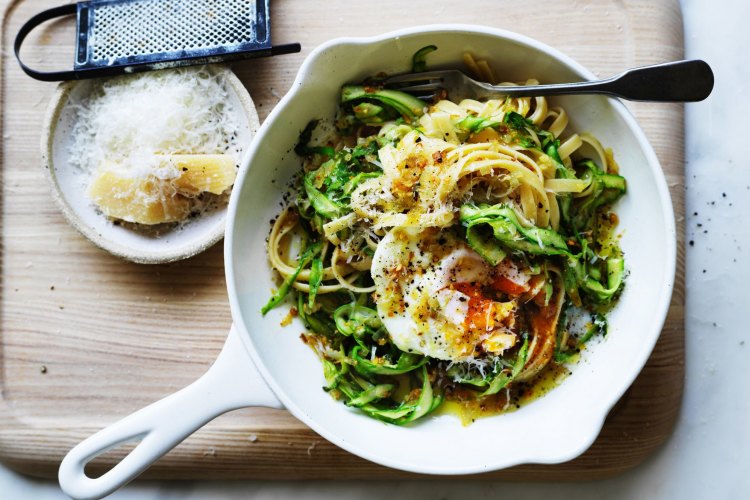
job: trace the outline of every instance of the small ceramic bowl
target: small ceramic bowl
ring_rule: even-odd
[[[92,87],[92,81],[73,81],[60,84],[50,102],[46,115],[41,145],[43,166],[55,201],[69,223],[97,246],[123,259],[139,263],[152,264],[171,262],[191,257],[207,249],[223,238],[227,211],[226,205],[205,212],[200,216],[178,225],[167,225],[142,231],[134,230],[131,225],[115,223],[100,212],[87,195],[81,181],[81,174],[70,162],[70,152],[71,134],[77,115],[75,103],[84,99]],[[238,143],[242,149],[239,161],[259,127],[259,119],[253,102],[246,88],[232,71],[222,66],[210,66],[209,70],[221,76],[228,94],[227,98],[236,117],[238,125]]]

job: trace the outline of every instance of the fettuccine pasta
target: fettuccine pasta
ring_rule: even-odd
[[[293,289],[296,299],[290,314],[300,316],[308,331],[304,338],[322,358],[327,392],[375,418],[399,425],[413,422],[447,402],[473,415],[509,410],[530,394],[528,389],[560,375],[592,336],[606,332],[606,312],[623,288],[624,262],[614,231],[617,219],[610,207],[627,189],[613,155],[592,134],[570,132],[567,111],[542,97],[475,100],[447,97],[428,104],[404,93],[380,88],[376,80],[343,87],[336,135],[322,142],[312,140],[316,121],[306,128],[295,151],[305,158],[294,204],[285,208],[275,221],[268,239],[268,259],[283,281],[262,313],[278,305]],[[489,64],[467,54],[463,62],[479,79],[496,82]],[[427,47],[415,55],[415,69],[433,48]],[[588,323],[570,319],[584,315],[591,315]]]

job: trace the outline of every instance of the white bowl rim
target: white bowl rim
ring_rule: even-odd
[[[234,194],[230,199],[225,240],[225,273],[232,317],[248,352],[265,381],[290,413],[327,440],[349,452],[378,464],[415,473],[450,475],[481,473],[527,463],[549,464],[566,462],[580,455],[592,445],[601,431],[608,413],[634,381],[650,356],[658,339],[668,312],[673,290],[676,265],[676,232],[673,207],[667,183],[657,157],[645,134],[625,105],[617,99],[609,99],[613,108],[625,122],[639,144],[657,183],[656,189],[664,207],[661,216],[670,244],[664,248],[665,275],[666,279],[659,293],[659,299],[654,309],[658,320],[643,345],[638,358],[633,360],[633,367],[628,376],[623,376],[617,386],[612,388],[611,397],[597,406],[598,418],[593,418],[588,439],[582,439],[577,447],[561,450],[551,450],[539,455],[520,455],[513,459],[498,458],[497,462],[475,465],[447,464],[441,467],[423,465],[400,459],[397,454],[386,456],[373,454],[368,449],[357,446],[324,429],[308,416],[285,392],[270,373],[252,341],[252,336],[243,320],[234,277],[233,242],[239,196]],[[306,75],[322,53],[338,45],[367,45],[407,36],[428,33],[468,33],[493,36],[522,44],[548,55],[591,80],[596,79],[596,75],[562,52],[527,36],[503,29],[473,24],[430,24],[401,29],[369,37],[340,37],[321,44],[310,53],[302,64],[290,89],[264,121],[246,155],[236,182],[241,187],[249,169],[249,163],[271,124],[304,85]]]
[[[41,162],[54,202],[69,224],[96,246],[122,259],[141,264],[164,264],[190,258],[210,248],[224,237],[228,210],[228,205],[219,210],[220,214],[213,225],[203,238],[189,243],[160,250],[152,251],[135,250],[127,245],[105,238],[92,227],[84,222],[67,200],[58,181],[55,167],[53,163],[53,147],[59,118],[68,101],[70,95],[77,86],[86,81],[77,80],[59,83],[48,105],[41,137]],[[223,77],[229,89],[235,93],[245,115],[253,137],[260,126],[258,115],[253,101],[247,89],[232,70],[220,64],[206,67]]]

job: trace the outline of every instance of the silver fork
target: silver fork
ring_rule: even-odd
[[[386,88],[408,93],[425,100],[434,100],[442,95],[443,90],[454,99],[465,98],[480,99],[498,95],[514,97],[545,96],[568,94],[603,94],[634,101],[683,102],[694,102],[703,100],[711,93],[714,82],[713,72],[707,63],[701,60],[685,60],[635,68],[605,80],[526,86],[496,86],[474,80],[458,70],[442,70],[396,75],[385,79],[384,83]]]

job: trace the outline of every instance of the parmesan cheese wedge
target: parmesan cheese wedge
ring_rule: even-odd
[[[101,168],[89,187],[88,194],[101,211],[108,217],[136,223],[150,225],[168,222],[174,222],[182,220],[188,216],[190,211],[190,199],[174,191],[167,193],[169,186],[164,185],[170,181],[160,180],[154,176],[149,176],[145,178],[131,178],[113,169]]]
[[[108,161],[101,163],[88,190],[88,195],[104,214],[111,218],[142,224],[150,225],[184,220],[190,214],[192,206],[191,199],[203,192],[221,194],[233,185],[236,175],[236,169],[233,156],[220,154],[206,155],[179,154],[181,155],[157,155],[153,168],[131,168]]]
[[[236,167],[232,156],[224,154],[176,154],[164,157],[182,173],[175,181],[177,189],[187,194],[191,193],[208,192],[219,195],[233,185],[236,175]]]

